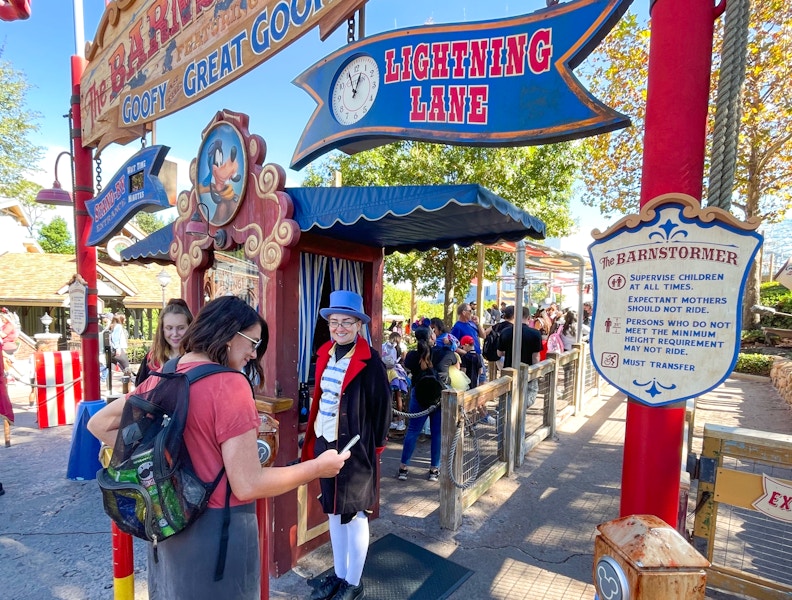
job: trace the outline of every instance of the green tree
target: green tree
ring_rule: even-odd
[[[573,224],[569,208],[572,184],[577,174],[580,154],[578,145],[573,143],[514,148],[489,148],[458,146],[402,141],[350,156],[336,152],[309,166],[304,185],[311,186],[330,185],[336,171],[341,172],[343,184],[353,186],[456,184],[480,184],[532,214],[540,216],[547,224],[547,236],[562,236],[571,232]],[[386,278],[393,283],[407,282],[415,286],[417,294],[430,296],[442,291],[445,298],[444,313],[447,323],[454,319],[453,304],[464,298],[476,273],[477,248],[454,248],[399,256],[395,254],[386,258]],[[487,250],[485,278],[495,278],[505,257],[500,252]]]
[[[134,218],[133,223],[145,233],[149,235],[162,228],[166,223],[163,219],[156,214],[144,211],[139,211]]]
[[[14,191],[26,178],[26,174],[37,169],[37,165],[42,156],[42,148],[33,144],[28,137],[38,129],[36,122],[41,116],[37,113],[26,109],[26,94],[30,87],[23,73],[14,70],[11,64],[0,59],[0,197],[14,197]]]
[[[410,301],[410,291],[400,289],[395,286],[386,284],[383,287],[383,314],[400,315],[405,316],[409,319]],[[385,323],[386,327],[389,324]]]
[[[61,216],[56,216],[49,224],[41,226],[39,230],[38,241],[42,248],[46,253],[61,254],[74,254],[75,248],[65,220]]]
[[[792,70],[789,57],[792,52],[792,5],[781,0],[751,3],[746,72],[741,98],[741,121],[731,208],[737,216],[746,220],[753,217],[774,221],[782,220],[792,205],[792,102],[787,89]],[[581,72],[593,94],[609,105],[631,117],[634,126],[621,131],[587,139],[585,143],[587,156],[582,176],[586,191],[583,202],[607,214],[636,212],[639,205],[648,57],[649,29],[633,14],[628,12],[592,56],[587,69]],[[719,19],[716,25],[711,86],[710,115],[714,117],[723,35],[724,19]],[[755,323],[757,318],[748,310],[759,298],[760,273],[755,264],[743,297],[744,323]],[[709,119],[709,132],[713,130],[713,119]]]
[[[43,221],[47,220],[47,215],[55,208],[51,206],[40,204],[35,201],[36,195],[41,189],[40,185],[27,180],[21,180],[10,186],[8,190],[9,197],[19,200],[21,208],[27,219],[28,223],[28,231],[31,236],[35,236],[36,233]]]
[[[605,215],[636,213],[639,207],[646,97],[646,88],[649,47],[649,32],[645,22],[640,22],[633,12],[627,12],[593,54],[579,74],[592,94],[605,104],[629,116],[632,123],[630,127],[613,132],[587,138],[583,143],[586,159],[581,171],[584,191],[581,198],[584,204],[597,208]]]

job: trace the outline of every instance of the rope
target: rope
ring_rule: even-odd
[[[415,413],[404,412],[392,409],[393,414],[397,415],[397,416],[410,418],[410,419],[423,417],[428,415],[435,411],[439,406],[439,404],[436,404],[422,411]]]
[[[83,377],[81,376],[67,383],[57,384],[49,386],[45,384],[25,384],[31,386],[31,394],[33,389],[40,388],[55,387],[56,391],[54,395],[49,397],[42,401],[34,402],[30,402],[31,407],[34,403],[38,406],[43,406],[57,399],[57,397],[73,387],[78,383],[82,381]]]
[[[733,190],[741,114],[741,90],[745,77],[745,71],[750,11],[750,0],[729,0],[726,4],[723,47],[716,106],[715,122],[707,199],[707,205],[729,210],[731,206],[731,198]]]
[[[474,426],[467,413],[463,412],[462,417],[458,421],[456,433],[452,441],[447,462],[447,471],[451,482],[456,488],[464,490],[472,486],[476,481],[478,477],[480,468],[480,451],[478,437]],[[456,479],[453,471],[458,444],[464,429],[467,429],[469,437],[473,438],[473,465],[470,476],[465,483],[460,484]]]

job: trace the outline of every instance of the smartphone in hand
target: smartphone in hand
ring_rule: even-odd
[[[343,453],[351,449],[359,440],[360,439],[360,435],[358,434],[353,437],[346,445],[343,449],[339,451],[339,454]]]

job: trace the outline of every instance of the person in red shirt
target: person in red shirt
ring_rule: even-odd
[[[205,482],[213,482],[222,466],[226,472],[211,497],[207,509],[189,528],[157,544],[158,559],[154,560],[151,544],[149,548],[149,599],[170,600],[174,598],[256,600],[260,597],[260,569],[259,536],[254,499],[277,496],[318,478],[335,476],[351,454],[333,449],[300,464],[282,467],[263,467],[258,455],[257,436],[260,420],[250,384],[244,375],[263,377],[261,363],[269,340],[267,324],[256,311],[240,298],[225,295],[206,304],[189,327],[182,341],[183,355],[178,361],[177,372],[184,372],[208,362],[221,364],[239,372],[215,373],[190,385],[190,400],[184,438],[196,474]],[[126,402],[125,398],[114,401],[94,415],[88,423],[88,430],[108,446],[114,446]],[[231,508],[227,556],[234,558],[226,563],[222,580],[213,581],[219,536],[223,524],[225,497],[230,488]],[[143,392],[156,386],[159,378],[149,377],[136,392]]]

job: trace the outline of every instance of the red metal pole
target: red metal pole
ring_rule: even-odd
[[[80,82],[86,63],[84,58],[76,55],[71,57],[71,72],[72,94],[71,98],[72,150],[74,177],[74,196],[75,240],[77,271],[87,283],[87,326],[82,335],[82,353],[84,398],[89,401],[101,400],[98,341],[99,329],[97,303],[97,255],[96,248],[87,244],[91,225],[85,202],[94,197],[92,160],[93,156],[92,148],[83,148],[81,136]],[[131,536],[122,532],[112,523],[112,544],[114,579],[114,599],[119,600],[131,600],[134,596],[133,544]]]
[[[678,192],[700,199],[702,195],[706,125],[711,68],[713,31],[717,11],[711,0],[656,0],[651,3],[651,30],[641,198],[641,206],[660,194]],[[622,478],[621,516],[636,514],[653,514],[675,527],[677,520],[681,458],[685,412],[684,404],[667,407],[649,407],[630,399],[628,404]]]
[[[269,598],[269,564],[270,560],[269,543],[269,533],[271,528],[270,515],[270,499],[261,499],[256,501],[256,511],[259,528],[260,561],[261,569],[261,582],[260,587],[262,600]]]
[[[113,566],[114,590],[114,600],[134,600],[134,595],[133,541],[131,536],[122,532],[113,521],[111,523]]]
[[[92,148],[83,148],[81,138],[80,81],[86,62],[84,58],[72,55],[71,60],[72,94],[71,100],[72,126],[71,138],[74,174],[74,194],[75,236],[77,271],[87,283],[87,326],[82,335],[82,354],[84,398],[89,401],[99,400],[101,396],[100,391],[97,297],[97,249],[87,244],[90,231],[89,215],[86,209],[86,201],[93,198]]]

